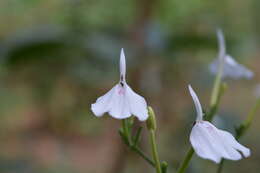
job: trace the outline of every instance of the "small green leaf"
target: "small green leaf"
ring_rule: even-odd
[[[125,134],[123,129],[121,127],[118,131],[120,136],[121,136],[121,138],[126,145],[129,145],[129,143],[128,139]]]
[[[133,138],[133,145],[136,146],[137,146],[140,140],[141,133],[142,131],[142,127],[140,126],[137,131],[135,136]]]

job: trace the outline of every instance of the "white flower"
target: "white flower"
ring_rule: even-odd
[[[192,129],[190,136],[190,141],[197,155],[205,159],[209,159],[217,163],[219,163],[221,160],[223,158],[231,160],[237,160],[242,159],[242,153],[244,157],[246,157],[250,156],[250,150],[237,142],[235,138],[229,132],[221,130],[217,128],[212,124],[210,122],[206,121],[203,120],[203,115],[201,105],[198,98],[196,94],[191,87],[192,86],[189,86],[189,90],[194,102],[196,108],[197,114],[197,118],[195,124]]]
[[[127,84],[125,79],[126,71],[126,66],[125,57],[123,49],[121,49],[120,60],[120,79],[119,83],[115,85],[112,89],[102,96],[97,99],[96,103],[95,103],[91,105],[91,109],[96,116],[99,117],[103,115],[103,114],[107,112],[113,117],[117,119],[124,119],[129,117],[132,115],[136,116],[140,121],[145,121],[148,117],[147,104],[144,98],[133,91]]]
[[[219,53],[218,58],[213,61],[210,65],[209,67],[210,71],[214,74],[217,74],[219,69],[219,67],[221,64],[222,62],[223,69],[222,67],[223,72],[222,77],[225,78],[229,77],[230,78],[237,79],[242,78],[251,79],[254,75],[254,73],[253,72],[242,65],[236,62],[230,55],[226,54],[225,45],[225,40],[223,34],[221,30],[217,30],[217,34],[219,47]]]

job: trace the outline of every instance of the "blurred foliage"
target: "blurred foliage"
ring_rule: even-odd
[[[209,100],[213,78],[206,67],[217,55],[216,27],[221,27],[226,35],[228,52],[255,72],[254,80],[228,81],[229,89],[223,99],[218,117],[215,121],[217,126],[234,132],[234,126],[240,123],[256,100],[253,91],[255,86],[259,81],[259,31],[258,12],[260,5],[259,0],[223,0],[217,1],[195,0],[182,1],[170,0],[98,0],[1,0],[0,5],[0,74],[0,172],[7,173],[17,172],[62,173],[70,172],[113,173],[142,172],[150,170],[149,166],[133,154],[126,151],[116,131],[121,123],[106,116],[102,118],[95,118],[90,111],[90,105],[95,99],[113,86],[118,80],[118,63],[120,47],[125,47],[127,62],[127,79],[132,88],[145,97],[158,116],[158,136],[161,158],[170,162],[170,173],[179,164],[189,145],[188,136],[195,117],[192,102],[187,89],[187,84],[191,83],[198,93],[206,110]],[[259,146],[259,116],[257,116],[253,126],[242,140],[245,145],[252,149],[253,156],[238,162],[228,162],[225,172],[254,172],[259,169],[260,152],[256,150]],[[189,172],[215,172],[216,166],[212,162],[200,159],[194,156]],[[148,142],[145,133],[142,139],[143,147],[147,146]]]

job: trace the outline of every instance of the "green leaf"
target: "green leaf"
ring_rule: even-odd
[[[133,138],[133,145],[136,146],[137,146],[140,140],[142,129],[142,127],[140,126],[137,131],[136,134]]]

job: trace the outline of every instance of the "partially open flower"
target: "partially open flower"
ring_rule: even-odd
[[[193,89],[189,85],[189,90],[194,102],[196,108],[197,114],[197,118],[190,135],[190,141],[197,155],[205,159],[209,159],[217,163],[219,163],[221,160],[223,158],[231,160],[238,160],[242,159],[242,156],[246,157],[250,156],[250,150],[239,143],[236,140],[232,135],[232,134],[226,131],[218,129],[214,125],[207,121],[203,121],[203,115],[201,105],[197,96]]]
[[[99,117],[103,115],[103,114],[107,112],[113,117],[117,119],[124,119],[129,117],[132,115],[136,116],[140,121],[145,121],[148,117],[147,104],[144,98],[136,93],[130,88],[126,82],[125,78],[126,72],[126,66],[125,57],[123,49],[121,49],[120,62],[120,78],[119,83],[115,85],[112,89],[102,96],[97,99],[96,103],[95,103],[91,105],[91,109],[96,116]]]
[[[217,33],[219,48],[219,53],[218,58],[213,61],[210,65],[209,67],[210,71],[214,74],[217,74],[219,69],[220,64],[221,65],[223,66],[222,71],[223,69],[222,77],[224,78],[228,78],[237,79],[242,78],[251,79],[254,75],[254,73],[250,70],[244,66],[236,62],[230,55],[226,54],[225,41],[223,34],[221,30],[218,30]]]

